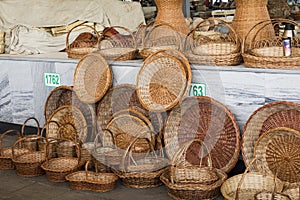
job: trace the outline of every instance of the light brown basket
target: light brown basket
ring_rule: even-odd
[[[69,31],[66,37],[66,51],[68,55],[69,58],[80,59],[84,56],[97,50],[99,45],[100,35],[95,28],[89,25],[85,24],[80,24],[76,26],[75,26],[69,30]],[[73,32],[77,28],[81,26],[84,26],[89,28],[96,34],[97,40],[93,39],[75,41],[70,44],[69,43],[69,39],[71,32]]]
[[[81,58],[77,65],[74,73],[73,88],[77,96],[82,102],[91,103],[95,103],[101,99],[105,94],[111,85],[112,83],[112,72],[110,67],[105,59],[98,53],[91,53]]]
[[[31,135],[40,136],[40,125],[38,120],[34,117],[30,117],[26,119],[23,124],[21,130],[21,136],[24,137],[27,135]],[[22,143],[26,146],[24,147],[28,149],[28,150],[35,151],[37,150],[37,140],[33,140],[29,139],[28,140],[24,140]],[[32,133],[28,133],[26,130],[26,124],[30,121],[34,121],[36,125],[36,132]]]
[[[5,146],[4,139],[5,138],[11,135],[12,133],[16,135],[17,137],[17,139],[19,139],[21,138],[21,134],[20,131],[16,130],[10,130],[6,131],[0,135],[0,170],[5,169],[14,169],[15,167],[12,160],[12,146],[6,145]]]
[[[255,167],[258,171],[270,174],[276,174],[277,178],[286,184],[294,183],[299,184],[300,180],[298,169],[300,169],[300,162],[299,164],[300,156],[300,132],[289,128],[283,127],[279,127],[269,130],[262,134],[256,142],[254,148],[254,156],[257,160]]]
[[[112,26],[110,27],[106,27],[103,31],[100,38],[99,44],[99,48],[97,52],[98,53],[102,55],[105,59],[110,60],[115,60],[120,61],[131,60],[135,59],[138,52],[136,40],[131,31],[128,29],[124,27],[120,26]]]
[[[97,172],[88,171],[88,166],[90,162],[91,161],[87,161],[85,165],[85,171],[78,171],[67,175],[66,178],[70,183],[70,185],[71,189],[76,190],[84,190],[96,192],[107,192],[113,190],[115,186],[115,184],[118,179],[118,177],[112,173],[99,173],[98,170],[97,165],[95,165],[96,171]]]
[[[73,172],[78,171],[81,166],[81,154],[79,146],[77,143],[71,140],[63,139],[57,139],[57,142],[71,141],[76,147],[76,156],[78,157],[67,157],[49,158],[47,157],[46,161],[41,165],[42,169],[46,172],[46,174],[48,181],[53,182],[64,182],[66,181],[65,176]],[[47,141],[47,155],[49,155],[48,151],[49,147],[49,143]]]
[[[300,66],[300,42],[299,38],[295,37],[291,39],[292,47],[292,56],[284,56],[283,49],[282,37],[279,31],[275,31],[281,25],[284,23],[289,23],[298,26],[298,25],[295,21],[284,19],[271,19],[273,20],[263,21],[258,23],[250,29],[248,33],[245,38],[243,46],[243,51],[242,55],[246,66],[256,68],[263,68],[286,69],[298,69]],[[257,36],[261,33],[266,31],[264,30],[270,26],[274,28],[274,34],[272,37],[267,37],[263,38]]]
[[[239,37],[236,32],[229,23],[217,18],[209,18],[202,21],[189,33],[185,39],[184,46],[184,53],[191,63],[209,65],[219,65],[224,66],[233,65],[237,65],[241,63],[242,58],[240,53],[241,49],[241,41]]]
[[[195,139],[190,141],[183,145],[182,146],[176,153],[173,158],[171,162],[170,171],[170,178],[172,183],[184,184],[193,183],[208,185],[212,184],[217,181],[218,181],[219,177],[216,170],[212,166],[210,153],[208,152],[204,153],[203,147],[204,148],[205,147],[207,152],[207,148],[205,145],[201,140]],[[191,164],[186,161],[187,155],[187,151],[189,148],[193,143],[199,143],[201,146],[201,155],[198,151],[197,155],[200,159],[199,165],[195,165]],[[204,154],[208,154],[208,166],[204,166],[202,162],[203,158],[206,155]]]
[[[166,154],[170,160],[172,159],[180,147],[187,142],[195,139],[201,139],[206,145],[211,154],[213,167],[228,172],[235,166],[238,159],[240,148],[240,132],[235,117],[227,107],[212,98],[203,96],[204,97],[188,97],[178,106],[173,109],[168,116],[165,124],[164,135],[163,134]],[[197,165],[200,161],[198,156],[192,156],[198,154],[200,148],[199,144],[195,143],[187,150],[187,161],[192,164]],[[207,157],[205,157],[203,164],[206,164]]]
[[[215,199],[220,196],[220,188],[221,186],[227,178],[227,174],[221,170],[217,170],[218,180],[215,182],[211,184],[188,183],[183,184],[173,183],[172,184],[169,172],[169,171],[166,170],[160,177],[161,181],[165,184],[168,190],[168,195],[174,199],[177,200],[189,200],[193,199],[197,200],[206,199]]]
[[[299,185],[297,186],[289,186],[284,189],[283,194],[285,194],[289,196],[291,200],[299,200],[300,198],[300,187]]]
[[[42,140],[46,139],[40,136],[24,136],[16,141],[13,146],[12,149],[12,160],[14,164],[16,167],[16,172],[18,176],[31,177],[43,175],[45,173],[43,169],[41,167],[42,163],[46,160],[46,151],[32,151],[34,150],[28,151],[28,149],[24,148],[24,141],[28,142],[29,141],[34,141],[36,144],[38,140]]]
[[[291,200],[289,196],[285,194],[280,193],[264,192],[259,192],[261,193],[257,193],[255,196],[255,200],[275,200],[273,199],[280,200]]]
[[[255,144],[261,134],[273,128],[280,127],[285,127],[293,129],[300,131],[300,127],[298,122],[300,118],[300,104],[292,102],[282,101],[278,101],[276,102],[272,102],[260,107],[251,114],[244,127],[242,141],[242,154],[245,165],[248,166],[250,162],[253,158]],[[251,165],[250,170],[255,170]]]

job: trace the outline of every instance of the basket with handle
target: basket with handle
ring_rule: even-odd
[[[291,200],[299,200],[300,198],[300,186],[298,185],[290,185],[292,186],[288,186],[283,190],[283,194],[285,194],[289,196]]]
[[[0,170],[5,169],[14,169],[15,167],[12,160],[12,146],[4,145],[4,138],[5,138],[10,135],[8,134],[13,134],[17,136],[17,139],[19,139],[21,138],[21,134],[20,131],[16,130],[10,130],[6,131],[0,135]]]
[[[171,182],[174,183],[190,183],[207,184],[207,185],[211,184],[215,182],[219,179],[216,169],[212,167],[211,159],[210,154],[209,152],[205,152],[208,154],[208,166],[204,166],[202,162],[204,155],[204,146],[206,149],[206,151],[208,151],[206,146],[203,142],[202,140],[196,139],[188,142],[181,147],[174,156],[171,163],[170,170],[170,174]],[[189,163],[186,159],[187,155],[187,151],[191,145],[191,144],[195,143],[200,143],[201,147],[201,156],[199,151],[200,162],[199,165],[194,165]]]
[[[26,137],[22,137],[15,142],[12,148],[12,160],[14,164],[16,167],[16,172],[18,176],[31,177],[43,175],[45,173],[41,166],[42,164],[46,159],[46,151],[28,150],[26,147],[26,143],[24,146],[24,141],[29,142],[27,141],[37,143],[39,139],[40,140],[45,140],[45,138],[41,136],[24,136]]]
[[[67,53],[69,58],[79,59],[86,55],[95,51],[99,48],[98,47],[100,39],[100,35],[96,29],[92,26],[85,24],[80,24],[76,26],[75,26],[69,30],[69,31],[66,37],[66,51]],[[83,26],[87,27],[90,29],[96,34],[96,38],[94,35],[90,35],[89,34],[90,38],[84,38],[83,41],[80,37],[76,38],[79,40],[76,40],[70,44],[69,43],[69,38],[71,33],[77,29],[75,28],[81,27]]]
[[[78,171],[81,166],[81,154],[79,145],[75,142],[71,140],[65,139],[60,139],[58,138],[56,139],[59,144],[61,142],[72,141],[76,148],[76,157],[68,157],[70,156],[64,157],[56,157],[58,158],[47,157],[46,161],[42,164],[42,168],[46,173],[46,174],[48,181],[53,182],[64,182],[66,181],[65,176],[73,172]],[[48,154],[49,144],[47,141],[47,156]]]
[[[40,134],[40,125],[38,120],[34,117],[30,117],[26,119],[23,124],[21,130],[21,136],[24,137],[27,135],[35,135],[39,136]],[[25,149],[26,148],[32,151],[36,151],[37,149],[37,145],[36,140],[35,140],[27,139],[29,140],[24,140],[23,143],[25,145]],[[30,121],[32,121],[30,120],[34,121],[37,127],[37,131],[34,133],[28,133],[26,130],[26,124]]]
[[[88,171],[88,167],[91,162],[90,163],[90,160],[86,162],[84,171],[78,171],[67,175],[66,178],[69,181],[71,189],[76,190],[84,190],[96,192],[107,192],[113,190],[115,186],[115,184],[118,179],[118,178],[115,174],[111,173],[102,173],[98,172],[98,168],[96,163],[95,168],[96,172],[90,171]]]
[[[120,26],[112,26],[110,27],[106,27],[103,31],[100,38],[99,44],[99,48],[97,52],[98,53],[102,55],[105,59],[110,60],[115,60],[120,61],[131,60],[135,59],[136,55],[137,55],[138,51],[136,40],[132,32],[127,28]]]
[[[184,53],[191,63],[199,64],[225,66],[233,65],[237,65],[241,63],[242,59],[240,51],[241,51],[241,40],[234,30],[230,24],[220,19],[216,18],[208,18],[199,23],[190,33],[186,36],[184,44]]]

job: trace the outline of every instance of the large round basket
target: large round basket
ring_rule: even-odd
[[[242,141],[242,153],[244,162],[247,167],[253,158],[255,144],[259,137],[261,135],[265,132],[271,129],[279,127],[285,127],[300,131],[299,121],[300,117],[300,104],[295,103],[293,102],[280,101],[276,102],[272,102],[260,107],[255,111],[252,114],[247,121],[244,127]],[[250,170],[255,170],[251,166]]]
[[[5,169],[14,169],[15,167],[12,160],[12,146],[6,144],[4,139],[7,137],[11,136],[13,134],[17,136],[17,139],[19,139],[21,138],[21,134],[20,131],[16,130],[9,130],[7,131],[6,131],[0,135],[0,170]]]
[[[166,153],[170,160],[172,159],[180,147],[187,142],[196,139],[202,140],[206,145],[211,154],[213,167],[228,172],[234,167],[238,159],[240,148],[240,134],[237,123],[234,116],[228,108],[219,102],[209,97],[203,97],[188,97],[178,106],[171,111],[165,123],[164,135],[163,135]],[[187,161],[192,164],[196,165],[200,163],[199,157],[197,155],[200,151],[201,145],[193,143],[187,151]],[[202,164],[206,164],[207,156]]]
[[[68,55],[69,58],[78,59],[82,58],[84,56],[97,50],[98,50],[99,41],[100,39],[100,35],[95,28],[86,24],[80,24],[76,26],[75,26],[69,30],[69,31],[66,38],[66,51]],[[82,27],[86,27],[92,30],[96,36],[93,36],[89,38],[85,38],[81,39],[80,34],[77,38],[77,40],[76,40],[70,44],[69,43],[69,38],[72,32],[74,33],[75,30],[79,28],[79,27],[82,28]]]

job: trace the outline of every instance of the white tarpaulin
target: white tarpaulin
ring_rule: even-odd
[[[44,53],[58,51],[65,47],[65,36],[55,37],[55,38],[50,34],[42,30],[37,30],[36,27],[43,27],[64,26],[79,20],[94,22],[106,26],[112,26],[117,25],[125,27],[133,31],[137,28],[140,23],[145,23],[143,12],[141,6],[138,2],[125,2],[117,0],[0,0],[0,29],[4,30],[9,33],[10,38],[9,39],[10,53],[23,53],[27,54]]]

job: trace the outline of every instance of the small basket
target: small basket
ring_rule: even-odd
[[[29,142],[33,142],[37,143],[39,139],[40,140],[44,140],[46,139],[40,136],[26,136],[17,140],[14,144],[12,148],[12,160],[13,162],[16,167],[16,172],[18,176],[31,177],[43,175],[45,173],[41,166],[42,164],[46,159],[46,151],[27,151],[29,150],[25,148],[23,148],[27,146],[23,144],[24,141]]]
[[[242,59],[240,51],[241,49],[241,43],[240,39],[230,24],[220,19],[216,18],[209,18],[200,22],[187,36],[185,40],[184,49],[184,53],[191,63],[206,65],[228,66],[233,65],[237,65],[241,63]]]
[[[97,165],[95,165],[96,172],[88,171],[88,166],[90,162],[91,161],[87,161],[85,165],[85,171],[80,171],[72,173],[67,175],[66,178],[70,183],[70,185],[71,189],[76,190],[84,190],[96,192],[107,192],[113,190],[115,186],[115,184],[118,179],[118,177],[112,173],[99,173],[98,170]]]
[[[132,60],[136,58],[138,52],[137,45],[135,38],[130,30],[124,27],[120,26],[114,26],[110,27],[107,27],[104,29],[100,38],[99,45],[99,50],[96,52],[101,54],[105,59],[110,60],[123,61],[128,60]]]
[[[21,136],[24,137],[27,135],[34,135],[38,136],[42,135],[40,133],[40,126],[38,120],[34,117],[30,117],[26,119],[23,124],[21,130]],[[23,144],[28,150],[35,151],[37,150],[37,144],[36,142],[38,141],[29,139],[28,140],[24,140],[23,143]],[[26,124],[31,120],[33,120],[36,124],[37,128],[37,132],[33,133],[24,133],[26,132],[25,130]]]
[[[75,26],[71,29],[69,31],[66,38],[66,51],[68,55],[69,58],[77,59],[81,59],[84,56],[97,50],[98,50],[99,41],[101,36],[100,35],[95,28],[86,24],[80,24],[76,26]],[[69,44],[69,37],[72,31],[81,26],[84,26],[89,28],[97,35],[97,39],[94,37],[88,39],[80,40],[79,41],[80,37],[76,38],[79,40],[77,41],[76,39],[73,43]]]
[[[46,173],[46,174],[48,181],[53,182],[64,182],[66,181],[65,176],[73,172],[78,171],[81,166],[81,154],[79,146],[76,142],[70,140],[64,139],[57,139],[58,143],[62,142],[69,141],[73,142],[76,147],[77,152],[76,150],[77,157],[67,157],[49,158],[47,157],[46,161],[42,164],[42,168]],[[47,141],[47,156],[48,154],[49,144]]]
[[[17,130],[8,130],[0,135],[0,170],[5,169],[14,169],[15,167],[12,160],[12,147],[7,147],[9,146],[4,147],[3,142],[4,138],[9,134],[14,133],[18,138],[16,139],[20,139],[21,137],[21,135],[19,131]]]

